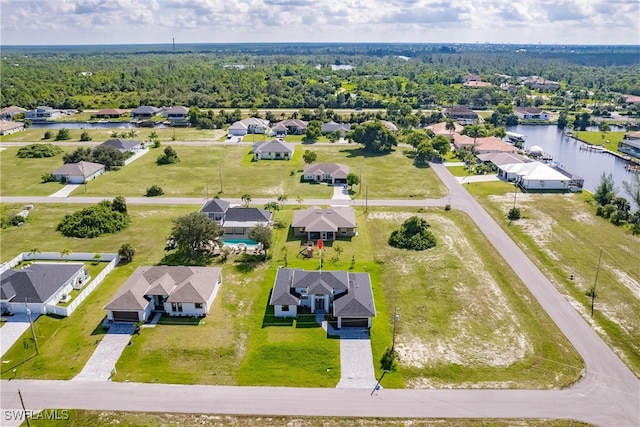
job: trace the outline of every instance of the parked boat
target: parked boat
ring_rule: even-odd
[[[506,134],[507,137],[510,142],[515,145],[524,144],[526,136],[518,133],[512,132],[507,131]]]

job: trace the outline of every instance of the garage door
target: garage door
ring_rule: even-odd
[[[342,327],[368,327],[368,319],[366,318],[342,318]]]
[[[136,322],[140,319],[138,317],[138,312],[118,311],[114,311],[113,314],[113,320],[115,321],[126,322]]]

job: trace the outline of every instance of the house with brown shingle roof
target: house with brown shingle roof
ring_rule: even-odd
[[[332,207],[325,209],[320,208],[315,205],[305,210],[300,210],[294,211],[292,225],[294,236],[304,237],[308,240],[316,240],[321,239],[329,241],[334,240],[338,237],[351,237],[356,235],[356,227],[357,227],[354,210],[350,207]]]
[[[464,124],[468,124],[472,123],[478,119],[478,115],[474,111],[467,107],[463,106],[458,106],[447,109],[447,113],[452,119],[457,120]]]
[[[303,170],[303,179],[307,181],[314,181],[318,183],[323,182],[327,182],[331,184],[347,184],[347,176],[349,173],[349,168],[347,165],[335,163],[318,163],[305,166]]]
[[[105,108],[107,109],[102,109],[98,111],[93,115],[98,118],[118,118],[123,117],[128,115],[130,113],[126,110],[122,109],[109,108]]]
[[[208,314],[222,281],[222,269],[218,267],[155,266],[138,267],[117,292],[108,304],[104,308],[107,312],[107,320],[119,322],[144,322],[150,320],[152,313],[156,312],[170,316],[204,317]]]
[[[494,153],[500,152],[507,153],[517,153],[517,148],[510,144],[509,144],[494,136],[489,137],[477,138],[470,137],[466,135],[454,134],[453,142],[455,149],[465,149],[469,150],[473,149],[477,154]]]

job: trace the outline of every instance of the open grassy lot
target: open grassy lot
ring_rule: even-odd
[[[208,426],[223,427],[230,426],[239,427],[254,426],[289,427],[294,425],[298,427],[326,427],[330,426],[349,427],[356,425],[362,427],[404,427],[408,425],[418,427],[445,426],[454,427],[510,427],[516,425],[522,427],[574,427],[589,426],[589,424],[571,420],[499,419],[452,419],[366,418],[281,416],[277,417],[265,416],[245,416],[208,414],[156,413],[112,411],[67,410],[68,420],[50,421],[30,420],[31,425],[35,427],[41,426],[54,427],[82,427],[86,426],[103,427],[116,425],[131,426],[170,426],[193,427]],[[62,410],[57,410],[59,415]]]
[[[4,196],[27,195],[40,196],[49,195],[62,188],[61,184],[56,182],[42,183],[41,178],[42,174],[50,172],[63,165],[62,154],[53,157],[47,158],[26,159],[17,157],[18,147],[11,147],[0,151],[0,194]],[[63,148],[65,152],[69,148]]]
[[[73,195],[142,196],[151,185],[156,184],[163,188],[165,196],[182,197],[214,197],[220,190],[222,180],[222,191],[220,197],[240,197],[247,192],[253,198],[264,197],[276,199],[279,195],[286,194],[290,200],[301,198],[331,198],[334,190],[326,185],[301,182],[303,166],[302,154],[305,149],[310,149],[318,154],[317,162],[336,162],[348,164],[352,171],[359,174],[362,167],[362,184],[354,188],[354,197],[364,197],[364,186],[370,198],[438,197],[445,194],[444,188],[431,168],[415,168],[401,151],[379,156],[371,156],[356,145],[298,145],[291,161],[253,161],[249,144],[243,144],[203,146],[174,146],[181,162],[171,165],[156,166],[156,158],[162,154],[162,148],[152,150],[144,156],[118,171],[108,173],[90,182],[85,193],[84,188],[75,191]]]
[[[585,194],[517,194],[517,205],[521,208],[523,218],[509,225],[505,215],[513,204],[513,193],[504,187],[487,187],[487,183],[476,183],[467,187],[505,230],[531,257],[545,274],[633,371],[640,376],[640,293],[640,265],[637,261],[640,250],[640,237],[631,235],[624,230],[595,215],[595,207],[588,202],[592,197]],[[602,260],[597,282],[597,293],[594,316],[590,314],[590,298],[584,294],[596,284],[596,273],[599,253],[602,248]]]
[[[611,151],[616,152],[617,150],[619,141],[623,139],[625,132],[612,132],[590,131],[580,131],[575,133],[576,137],[591,144],[600,145]]]
[[[202,130],[195,128],[120,128],[93,127],[89,122],[84,129],[69,129],[71,139],[60,143],[79,142],[83,132],[87,132],[95,143],[101,143],[112,137],[113,132],[121,133],[135,130],[135,136],[133,139],[141,141],[150,141],[152,132],[156,133],[157,137],[161,142],[168,143],[174,140],[181,141],[218,141],[227,133],[223,130]],[[8,135],[0,136],[0,142],[50,142],[55,143],[54,139],[46,140],[42,139],[46,131],[50,130],[55,136],[59,129],[40,129],[29,129]]]
[[[42,205],[33,210],[30,216],[31,220],[25,227],[4,229],[0,231],[1,247],[0,256],[2,261],[7,261],[21,252],[29,250],[34,247],[43,252],[49,251],[56,252],[65,247],[74,252],[117,252],[122,242],[130,242],[137,251],[133,264],[116,267],[107,277],[79,307],[68,318],[58,318],[51,316],[40,316],[34,324],[40,348],[40,355],[35,358],[30,358],[35,352],[31,343],[27,348],[22,344],[29,335],[28,331],[3,358],[2,371],[2,379],[13,377],[12,368],[17,368],[17,378],[70,379],[80,371],[92,353],[104,333],[100,325],[106,314],[102,308],[137,266],[155,264],[164,256],[164,241],[170,232],[172,219],[190,211],[192,207],[128,207],[133,223],[128,229],[116,234],[103,236],[93,239],[72,239],[64,237],[54,229],[64,215],[80,207],[71,205]]]

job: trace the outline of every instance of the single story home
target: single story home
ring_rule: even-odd
[[[150,106],[141,106],[131,111],[131,117],[135,119],[149,119],[157,115],[161,112],[161,109],[156,107]]]
[[[624,139],[620,140],[618,144],[618,150],[623,153],[636,157],[640,158],[640,132],[633,132],[625,135]],[[634,137],[634,133],[638,135],[638,137]]]
[[[52,174],[56,181],[61,181],[70,184],[81,184],[91,180],[104,173],[106,169],[104,165],[97,163],[83,161],[76,163],[68,163],[53,171]]]
[[[111,108],[108,108],[99,110],[95,113],[95,117],[108,119],[109,118],[119,118],[127,116],[129,114],[128,110]]]
[[[0,120],[0,135],[8,135],[16,132],[23,131],[25,127],[23,122],[19,122]]]
[[[453,134],[458,132],[458,134],[464,130],[463,126],[456,122],[454,122],[454,129],[446,129],[447,122],[440,122],[435,124],[429,125],[425,127],[425,131],[430,130],[437,136],[440,135],[445,136],[451,140],[453,140]]]
[[[532,161],[531,159],[525,156],[515,153],[493,152],[490,153],[480,154],[476,156],[478,159],[484,163],[491,163],[496,166],[507,164],[520,163],[527,163]]]
[[[640,96],[630,95],[623,95],[623,100],[626,106],[636,105],[640,104]]]
[[[539,108],[535,107],[514,107],[514,113],[519,119],[524,120],[540,120],[549,121],[550,117],[549,113],[545,112]]]
[[[82,263],[72,263],[68,262],[60,263],[47,262],[43,263],[35,262],[18,269],[8,269],[0,274],[0,313],[25,313],[28,307],[33,314],[46,314],[48,305],[55,305],[66,299],[68,294],[74,289],[79,289],[88,282],[90,278]]]
[[[228,134],[235,136],[243,136],[249,134],[264,134],[268,133],[270,124],[268,120],[263,119],[254,117],[250,117],[239,121],[234,122],[228,129]]]
[[[151,320],[151,313],[156,312],[170,316],[204,317],[208,314],[222,281],[222,269],[218,267],[155,266],[143,266],[136,269],[104,308],[107,312],[108,321],[121,322],[145,322]]]
[[[274,131],[276,132],[276,135],[283,135],[290,134],[294,135],[298,134],[304,134],[308,125],[308,122],[302,120],[296,119],[287,119],[276,123],[274,127]]]
[[[339,134],[343,136],[351,130],[351,123],[337,123],[333,121],[321,124],[321,133],[326,134],[336,132],[341,133]]]
[[[62,115],[61,111],[48,106],[40,106],[35,109],[24,112],[25,119],[29,119],[33,121],[44,121],[56,119]]]
[[[457,134],[453,134],[453,144],[456,149],[465,149],[469,150],[473,149],[477,154],[494,153],[500,152],[507,153],[517,153],[517,148],[494,136],[488,137],[479,137],[475,138],[465,135]]]
[[[255,160],[263,159],[272,160],[290,160],[294,152],[295,144],[291,143],[286,143],[277,139],[266,141],[259,142],[253,145],[252,150]]]
[[[298,210],[294,211],[292,223],[293,232],[294,236],[304,237],[308,240],[316,240],[321,239],[329,241],[334,240],[338,237],[351,237],[357,234],[357,226],[355,217],[355,213],[352,207],[332,207],[325,209],[320,208],[315,205],[305,210]]]
[[[446,112],[452,119],[457,120],[464,124],[470,124],[474,122],[478,119],[478,115],[474,111],[469,108],[465,106],[457,106],[455,107],[449,108]]]
[[[0,110],[0,120],[12,121],[14,117],[15,116],[22,113],[25,113],[27,110],[23,108],[16,106],[8,106],[1,109]]]
[[[277,273],[269,304],[274,307],[274,316],[279,317],[295,318],[298,314],[298,307],[309,307],[311,313],[329,313],[337,323],[337,328],[348,327],[371,327],[372,318],[376,316],[376,311],[374,302],[370,277],[368,273],[352,273],[345,271],[307,271],[300,269],[280,268]]]
[[[131,152],[134,153],[143,149],[143,143],[139,141],[113,138],[102,143],[94,148],[103,147],[109,147],[114,148],[123,153]]]
[[[526,77],[519,77],[518,80],[520,83],[532,89],[549,90],[556,90],[560,87],[560,83],[556,81],[551,81],[539,76],[530,76]]]
[[[327,182],[331,184],[347,184],[347,176],[349,173],[349,166],[343,164],[333,163],[318,163],[305,166],[303,170],[303,179],[308,181],[323,182]]]
[[[169,108],[168,108],[163,111],[163,116],[167,118],[170,123],[177,126],[184,126],[188,125],[187,118],[188,118],[189,108],[182,106],[174,106]]]
[[[508,181],[513,181],[524,189],[531,190],[568,190],[571,179],[553,168],[541,162],[535,161],[534,162],[505,164],[498,166],[498,176]]]
[[[222,238],[246,239],[251,229],[259,225],[271,226],[272,220],[272,213],[266,210],[256,208],[237,206],[231,207],[230,202],[220,199],[214,198],[204,204],[200,211],[209,218],[217,222],[224,231]]]

